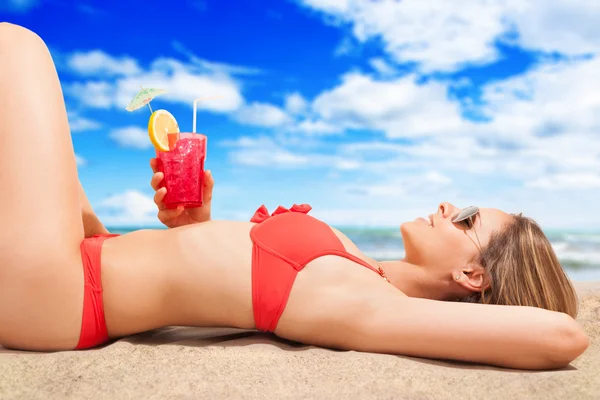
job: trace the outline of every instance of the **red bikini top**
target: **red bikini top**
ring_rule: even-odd
[[[389,282],[384,272],[380,267],[376,268],[365,261],[347,252],[343,244],[338,237],[327,224],[307,214],[313,208],[307,204],[293,205],[290,209],[280,206],[270,215],[264,204],[257,210],[250,221],[258,224],[252,227],[250,234],[252,241],[266,251],[286,261],[298,271],[311,261],[325,255],[336,255],[346,258],[374,271]]]

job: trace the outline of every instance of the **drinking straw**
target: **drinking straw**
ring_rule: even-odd
[[[196,123],[197,105],[197,101],[201,100],[200,99],[200,98],[196,99],[195,99],[193,103],[193,127],[192,132],[195,133],[196,133]]]
[[[197,102],[201,100],[205,100],[219,98],[222,96],[213,96],[211,97],[203,97],[195,99],[193,103],[193,127],[192,132],[195,133],[196,133],[196,122],[197,106]]]

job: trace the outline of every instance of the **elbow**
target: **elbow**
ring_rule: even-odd
[[[570,363],[581,355],[589,347],[589,338],[580,325],[572,318],[566,314],[558,314],[558,321],[554,329],[552,343],[549,357],[549,368],[553,369],[566,367]]]

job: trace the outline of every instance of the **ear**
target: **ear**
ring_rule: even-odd
[[[468,264],[460,269],[455,270],[453,273],[455,282],[471,292],[481,292],[485,290],[489,287],[490,283],[484,268],[476,264]]]

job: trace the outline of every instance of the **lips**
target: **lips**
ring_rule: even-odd
[[[420,217],[416,219],[423,222],[427,224],[429,227],[433,227],[432,221],[431,218],[426,218]]]

